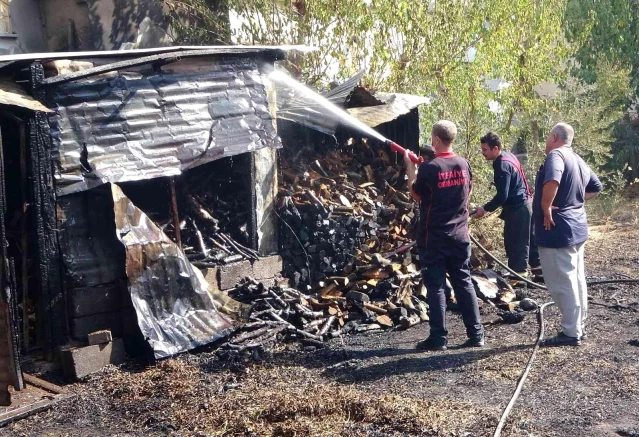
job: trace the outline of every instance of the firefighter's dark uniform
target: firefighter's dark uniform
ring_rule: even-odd
[[[430,310],[430,336],[434,338],[445,338],[447,334],[445,317],[446,305],[446,298],[444,289],[447,271],[454,290],[469,338],[481,337],[483,333],[475,291],[470,276],[469,262],[471,250],[468,229],[468,204],[472,183],[472,176],[469,162],[451,152],[436,154],[434,159],[421,164],[413,188],[414,193],[421,198],[420,209],[420,221],[417,236],[423,280],[428,292],[427,299]]]
[[[493,162],[494,180],[497,192],[493,199],[483,207],[486,212],[492,212],[502,206],[502,212],[500,216],[504,221],[504,244],[509,267],[516,272],[525,274],[528,263],[533,270],[540,268],[539,254],[533,240],[532,223],[532,194],[520,163],[516,156],[504,150]]]

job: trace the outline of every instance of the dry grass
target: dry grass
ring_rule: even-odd
[[[496,411],[478,411],[477,406],[465,402],[441,401],[431,402],[394,396],[365,393],[353,387],[319,381],[312,371],[297,366],[270,368],[259,366],[249,368],[237,387],[225,391],[226,380],[234,377],[228,373],[217,374],[213,379],[197,367],[179,359],[163,361],[155,367],[139,373],[114,371],[95,383],[95,391],[109,394],[107,400],[113,409],[122,411],[131,429],[163,430],[168,428],[177,431],[182,435],[256,435],[301,436],[370,435],[371,429],[388,435],[403,434],[431,436],[454,435],[470,429],[481,429],[493,423]]]

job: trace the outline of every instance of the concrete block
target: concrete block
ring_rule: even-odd
[[[218,274],[218,268],[202,268],[201,271],[207,282],[210,286],[211,291],[220,291],[219,287]]]
[[[73,379],[80,379],[99,371],[109,364],[118,365],[126,362],[126,353],[122,339],[118,338],[109,343],[76,348],[72,347],[61,349],[61,362],[63,371],[66,377]]]
[[[282,272],[283,268],[282,258],[278,255],[265,258],[255,261],[243,261],[219,267],[218,270],[218,290],[227,290],[232,288],[242,279],[248,276],[258,281],[276,277]]]
[[[112,342],[112,336],[111,331],[107,330],[101,330],[103,331],[98,331],[88,334],[88,341],[89,345],[97,345]]]

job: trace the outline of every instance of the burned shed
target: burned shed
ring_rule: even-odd
[[[61,346],[85,341],[88,333],[106,328],[137,350],[135,339],[146,339],[156,357],[168,356],[212,341],[226,334],[233,325],[230,315],[243,309],[219,292],[249,270],[264,279],[274,277],[282,268],[277,253],[276,223],[269,212],[276,194],[276,151],[281,145],[274,125],[274,95],[265,74],[284,53],[282,49],[265,47],[170,48],[132,51],[40,54],[0,57],[0,74],[8,84],[0,90],[44,106],[36,109],[3,100],[0,116],[5,171],[3,184],[7,189],[3,240],[8,241],[5,261],[15,264],[14,301],[19,308],[19,330],[23,348],[41,347],[51,355]]]

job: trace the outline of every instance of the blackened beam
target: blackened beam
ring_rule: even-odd
[[[56,85],[105,73],[121,69],[156,63],[160,65],[164,65],[178,61],[183,58],[216,55],[239,56],[252,55],[256,54],[265,55],[263,51],[256,49],[247,49],[240,51],[236,48],[230,48],[228,49],[202,50],[195,50],[180,52],[175,52],[160,54],[121,61],[87,69],[82,71],[74,72],[68,74],[51,77],[44,80],[40,85],[42,87]],[[283,54],[277,53],[271,58],[274,61],[282,58]]]

